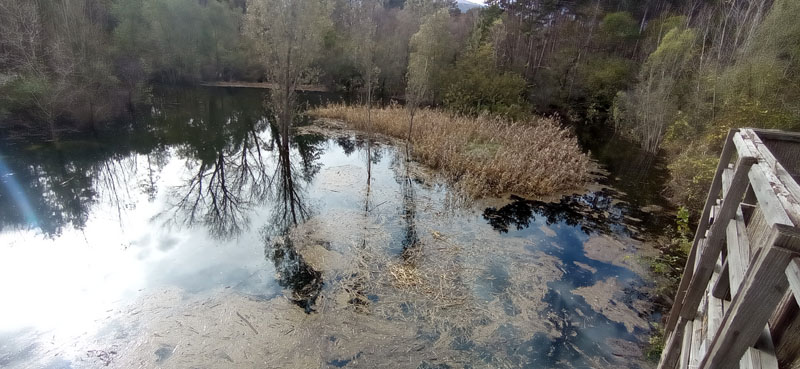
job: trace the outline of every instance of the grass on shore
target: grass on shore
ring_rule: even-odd
[[[472,196],[494,196],[510,193],[526,196],[543,195],[574,188],[585,183],[589,176],[590,160],[580,149],[575,137],[559,125],[557,119],[540,117],[524,122],[512,122],[488,116],[473,117],[453,115],[444,111],[432,109],[420,109],[415,116],[413,131],[411,136],[412,156],[419,162],[441,171],[451,179],[462,189]],[[409,116],[407,110],[400,106],[372,109],[372,126],[367,123],[367,112],[365,106],[349,106],[338,104],[331,104],[309,111],[313,117],[341,120],[354,129],[379,133],[404,140],[408,132]]]

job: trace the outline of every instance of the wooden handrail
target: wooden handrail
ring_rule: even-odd
[[[787,290],[800,298],[800,206],[800,188],[792,175],[770,151],[769,142],[786,141],[778,146],[782,158],[789,160],[796,157],[792,144],[800,151],[800,134],[766,130],[740,129],[729,132],[710,188],[676,297],[665,327],[666,343],[658,369],[668,369],[693,367],[705,369],[748,368],[777,368],[773,342],[767,324]],[[736,165],[729,165],[735,154]],[[792,161],[791,170],[798,171]],[[761,342],[759,348],[753,347],[757,342]]]

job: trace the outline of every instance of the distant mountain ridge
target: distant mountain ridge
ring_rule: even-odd
[[[482,7],[485,5],[477,4],[472,2],[461,0],[457,0],[457,6],[461,11],[462,12],[466,12],[473,8]]]

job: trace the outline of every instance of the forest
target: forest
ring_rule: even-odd
[[[457,0],[0,0],[0,209],[0,252],[0,279],[10,280],[26,273],[45,275],[61,269],[38,258],[49,253],[95,264],[80,281],[68,270],[60,291],[111,278],[118,262],[153,279],[79,290],[110,296],[127,288],[150,292],[167,285],[197,292],[232,288],[215,304],[237,324],[222,324],[220,342],[252,332],[294,337],[271,353],[242,350],[222,350],[196,345],[201,363],[211,351],[222,368],[236,359],[286,367],[345,366],[364,357],[409,360],[394,348],[413,345],[425,361],[409,363],[409,368],[433,368],[437,359],[511,367],[595,367],[609,359],[628,363],[657,360],[664,343],[659,323],[672,301],[728,130],[747,127],[800,131],[800,0],[491,0],[471,5]],[[149,339],[141,358],[92,349],[78,354],[103,364],[168,360],[190,330],[173,329],[172,344]],[[205,301],[178,311],[158,308],[131,320],[146,319],[168,311],[154,331],[206,309]],[[325,317],[295,331],[287,322],[302,321],[286,302]],[[11,304],[0,316],[28,315],[30,322],[49,314]],[[70,295],[76,312],[103,305]],[[27,358],[0,349],[0,366]],[[353,321],[374,334],[348,338]],[[22,282],[12,296],[38,291]],[[305,353],[306,346],[319,348],[318,363]],[[274,307],[239,310],[259,301]],[[217,325],[221,313],[202,318]],[[50,361],[54,352],[30,354]],[[82,248],[92,243],[119,247]],[[0,334],[13,324],[0,321]]]
[[[32,128],[41,132],[94,129],[146,100],[153,84],[187,85],[215,81],[262,81],[285,85],[316,84],[357,97],[358,101],[401,101],[441,107],[459,114],[496,114],[518,120],[531,115],[558,115],[569,122],[585,125],[602,125],[635,139],[649,152],[668,155],[672,177],[669,194],[674,201],[696,212],[700,208],[725,132],[732,127],[747,126],[793,130],[800,128],[800,26],[792,19],[800,10],[800,4],[790,0],[728,1],[686,0],[491,0],[484,6],[461,12],[452,0],[300,0],[292,1],[270,0],[0,0],[0,120],[4,131]],[[273,95],[290,110],[291,91]]]

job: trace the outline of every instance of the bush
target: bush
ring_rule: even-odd
[[[530,108],[524,99],[526,81],[519,75],[512,72],[499,72],[495,66],[494,51],[491,44],[485,43],[475,49],[470,51],[458,61],[455,69],[452,74],[453,79],[446,90],[444,103],[447,108],[461,114],[476,116],[485,113],[500,115],[515,120],[522,119],[529,115]]]
[[[715,173],[717,164],[719,160],[717,154],[696,145],[691,145],[676,156],[668,166],[672,176],[669,184],[670,196],[673,201],[686,207],[694,214],[698,214],[702,211],[712,179]]]

